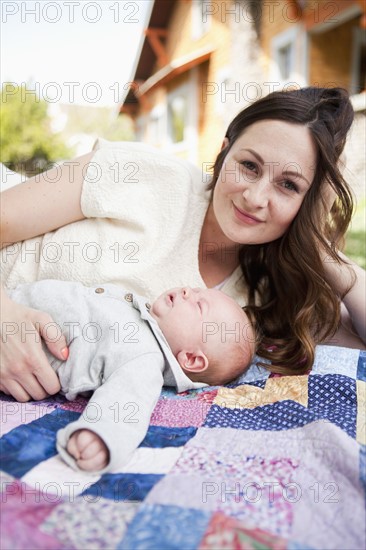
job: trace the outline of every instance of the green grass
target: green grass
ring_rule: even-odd
[[[346,236],[345,254],[366,270],[366,198],[364,198],[359,200],[354,217],[353,218],[351,226]]]

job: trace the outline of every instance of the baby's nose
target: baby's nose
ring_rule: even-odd
[[[182,290],[182,295],[184,299],[189,299],[191,295],[192,291],[193,290],[189,287],[184,287]]]

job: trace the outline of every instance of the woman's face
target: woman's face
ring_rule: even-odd
[[[309,129],[302,125],[273,120],[262,120],[248,127],[232,146],[224,160],[213,194],[213,210],[216,220],[225,236],[230,243],[251,244],[267,243],[275,240],[283,235],[295,217],[314,178],[316,161],[316,150]]]

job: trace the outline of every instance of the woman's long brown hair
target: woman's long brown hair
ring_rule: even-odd
[[[272,242],[255,245],[243,245],[240,250],[239,257],[249,296],[246,310],[257,323],[257,331],[260,335],[257,351],[258,356],[271,361],[270,365],[263,363],[270,371],[285,374],[300,374],[305,372],[313,365],[315,345],[331,337],[338,328],[340,320],[340,300],[343,296],[337,296],[327,280],[322,257],[328,261],[343,262],[337,252],[342,246],[345,233],[352,217],[353,201],[351,192],[339,169],[339,162],[354,115],[347,91],[340,88],[324,88],[310,87],[286,92],[275,92],[254,103],[239,113],[229,126],[226,135],[229,143],[218,155],[213,168],[213,177],[208,189],[214,189],[225,157],[233,144],[249,126],[261,120],[278,120],[304,125],[309,128],[317,150],[316,168],[313,181],[297,215],[283,236]],[[325,199],[328,183],[336,193],[336,200],[330,212]]]

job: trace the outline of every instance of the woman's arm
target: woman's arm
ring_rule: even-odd
[[[366,274],[364,270],[341,253],[338,253],[345,263],[338,264],[329,258],[324,260],[324,264],[328,279],[337,294],[341,297],[349,288],[349,290],[344,296],[342,300],[347,309],[351,321],[358,334],[364,343],[366,343]]]
[[[6,191],[1,194],[1,247],[16,242],[34,237],[84,218],[80,204],[81,191],[87,165],[94,153],[90,153],[34,177]],[[52,322],[52,318],[45,313],[14,303],[1,287],[1,368],[0,391],[10,394],[19,401],[26,401],[30,399],[41,399],[60,390],[59,382],[42,349],[41,339],[42,337],[50,352],[61,360],[66,358],[67,349],[64,335],[54,343],[47,339],[48,333],[45,329],[45,325]]]
[[[9,244],[34,237],[84,218],[80,205],[80,200],[83,182],[87,166],[95,152],[91,152],[29,179],[1,193],[1,248]]]
[[[340,345],[359,348],[361,347],[361,340],[366,345],[366,274],[364,270],[351,260],[339,251],[338,254],[344,263],[337,263],[330,257],[323,257],[324,268],[329,282],[337,294],[342,297],[341,312],[341,326],[334,337],[339,338]],[[329,213],[336,198],[336,193],[329,184],[324,188],[324,198],[325,202],[328,206],[327,210]],[[339,160],[338,166],[343,176],[346,166],[346,154],[343,152]],[[353,328],[357,331],[358,336],[355,334]]]

